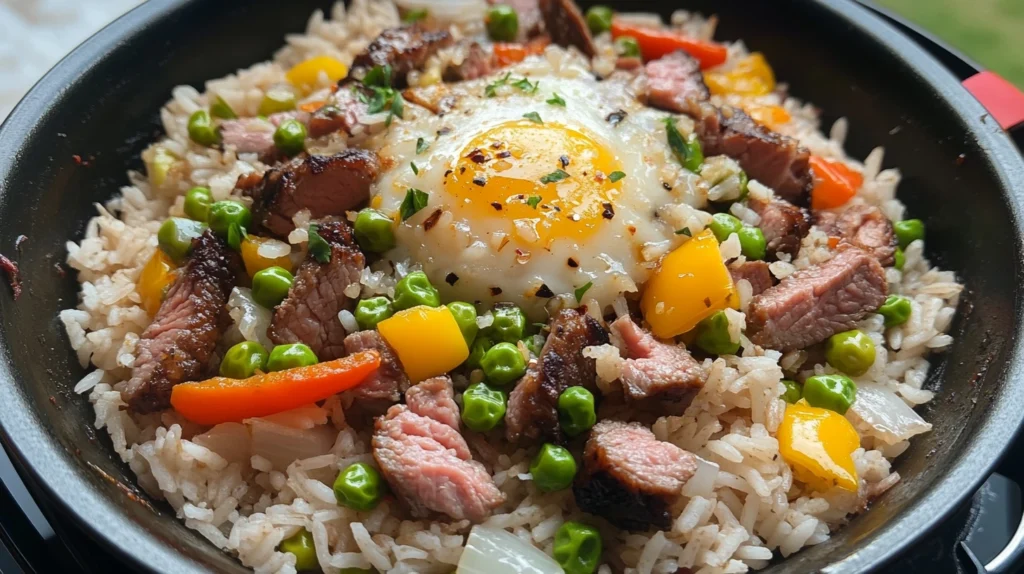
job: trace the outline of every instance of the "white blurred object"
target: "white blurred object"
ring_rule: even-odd
[[[61,58],[98,30],[141,2],[141,0],[0,0],[0,120],[1,122],[30,87]]]

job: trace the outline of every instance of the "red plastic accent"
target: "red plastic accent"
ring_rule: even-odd
[[[983,71],[963,81],[962,85],[977,99],[978,99],[1002,128],[1008,130],[1013,127],[1024,122],[1024,92],[994,72],[990,71]]]

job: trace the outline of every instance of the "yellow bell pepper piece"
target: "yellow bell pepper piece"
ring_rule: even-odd
[[[859,483],[852,455],[860,445],[859,434],[845,417],[831,410],[809,406],[803,400],[796,404],[788,405],[777,435],[783,459],[792,466],[795,477],[815,490],[823,491],[835,486],[851,492],[857,492]]]
[[[172,260],[162,250],[158,248],[144,267],[137,282],[137,289],[142,301],[142,306],[150,316],[154,316],[159,309],[167,290],[176,277],[176,267]]]
[[[732,69],[722,72],[708,72],[704,74],[705,81],[712,94],[720,95],[759,96],[771,93],[775,88],[775,80],[773,71],[761,53],[755,52],[738,61]]]
[[[424,306],[417,306],[397,313],[391,317],[378,323],[377,328],[380,334],[395,350],[408,376],[413,383],[417,383],[428,378],[446,373],[463,363],[469,357],[469,349],[453,315],[446,307],[435,308]]]
[[[262,256],[258,253],[259,247],[270,239],[260,237],[253,235],[248,235],[242,242],[240,247],[242,258],[247,272],[251,278],[258,272],[264,269],[274,266],[282,267],[291,273],[293,267],[291,259],[287,256],[283,256],[275,258],[267,258]]]
[[[169,173],[179,159],[177,156],[162,146],[155,146],[143,154],[145,164],[148,177],[151,185],[157,188],[161,187],[166,180]]]
[[[776,130],[781,126],[791,121],[791,115],[782,106],[772,105],[751,104],[744,106],[744,110],[748,113],[755,122],[771,129]]]
[[[691,330],[702,320],[727,307],[738,308],[739,299],[730,274],[721,256],[718,243],[711,230],[705,230],[664,257],[659,267],[646,284],[641,301],[641,309],[654,334],[660,338],[670,338]]]
[[[320,73],[323,72],[332,84],[347,76],[348,68],[344,63],[330,56],[317,56],[304,61],[291,68],[286,74],[287,81],[300,89],[305,93],[312,92],[318,84]]]

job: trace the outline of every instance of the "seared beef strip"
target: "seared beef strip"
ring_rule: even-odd
[[[410,71],[422,69],[429,57],[442,49],[452,45],[454,41],[450,33],[444,30],[430,30],[417,26],[409,26],[385,30],[374,40],[353,61],[351,76],[361,78],[362,74],[376,66],[390,65],[393,72],[393,88],[404,88],[407,84],[407,75]]]
[[[227,247],[209,231],[193,240],[191,257],[172,285],[151,324],[145,329],[136,348],[136,358],[131,377],[121,395],[132,411],[139,413],[149,413],[169,408],[171,389],[179,383],[199,379],[212,357],[227,319],[225,305],[242,266],[239,256]]]
[[[841,212],[827,211],[815,211],[814,216],[816,225],[828,235],[840,238],[844,242],[860,248],[874,255],[883,267],[893,265],[895,251],[898,246],[892,223],[878,207],[866,205],[853,205]]]
[[[604,420],[593,426],[584,451],[583,470],[573,487],[576,502],[583,511],[603,517],[613,524],[620,525],[631,530],[646,530],[652,526],[662,530],[669,529],[671,522],[668,508],[680,495],[683,487],[696,472],[698,457],[670,443],[657,440],[652,432],[641,424]]]
[[[596,360],[582,356],[584,347],[608,343],[608,332],[582,308],[561,310],[549,323],[550,333],[541,351],[539,360],[531,363],[526,373],[509,395],[505,421],[507,438],[514,442],[524,435],[530,438],[546,437],[556,442],[564,442],[564,437],[558,422],[557,401],[561,393],[570,386],[583,386],[596,392]]]
[[[428,379],[408,389],[405,397],[406,403],[410,410],[417,414],[443,423],[457,430],[460,426],[460,419],[459,408],[454,398],[454,394],[451,380],[446,376],[441,376]]]
[[[802,239],[806,236],[810,228],[810,219],[806,210],[782,199],[774,198],[768,201],[751,198],[747,200],[747,206],[761,217],[760,227],[765,237],[769,257],[774,258],[780,253],[786,253],[794,257],[798,254]]]
[[[303,343],[309,346],[322,362],[346,356],[345,340],[346,332],[338,317],[339,311],[352,309],[356,302],[344,294],[345,288],[354,283],[358,283],[365,264],[365,257],[356,245],[351,228],[346,221],[336,220],[323,223],[319,226],[318,233],[331,247],[331,257],[328,263],[319,263],[311,253],[296,271],[294,281],[285,300],[276,309],[267,335],[276,344]]]
[[[628,357],[621,366],[620,380],[626,399],[630,401],[638,401],[655,396],[662,400],[677,402],[688,402],[705,383],[706,377],[700,365],[682,346],[660,342],[642,329],[628,316],[623,316],[612,323],[609,328],[620,337],[625,345]]]
[[[443,80],[447,82],[456,82],[472,80],[488,75],[496,68],[492,53],[486,50],[477,41],[463,41],[463,47],[466,55],[460,64],[448,66],[443,73]]]
[[[237,153],[255,153],[262,157],[274,155],[275,149],[273,137],[276,128],[270,121],[260,118],[240,118],[222,122],[220,129],[224,146],[231,146],[235,148]]]
[[[877,310],[887,298],[887,283],[883,268],[873,256],[858,248],[845,246],[831,259],[818,265],[799,271],[784,279],[776,286],[753,298],[747,313],[747,335],[752,342],[766,348],[787,351],[801,349],[825,340],[833,334],[854,328],[856,323]]]
[[[597,50],[583,14],[573,0],[540,0],[539,4],[547,32],[555,43],[564,47],[575,46],[588,57],[592,58],[597,54]]]
[[[346,353],[350,355],[361,351],[374,350],[380,354],[381,362],[378,369],[357,386],[345,392],[356,400],[362,401],[371,400],[378,400],[390,403],[396,403],[401,399],[401,395],[409,388],[410,382],[395,351],[379,334],[376,330],[367,330],[353,333],[345,337],[343,344]]]
[[[773,281],[768,264],[764,261],[758,261],[748,260],[741,264],[736,264],[730,265],[729,270],[734,282],[741,280],[747,280],[750,284],[752,288],[752,294],[757,295],[772,287]]]
[[[287,236],[294,228],[292,217],[301,210],[308,209],[312,219],[342,215],[368,201],[372,183],[376,180],[381,168],[379,158],[374,152],[358,149],[348,149],[332,156],[315,155],[296,159],[284,165],[268,170],[257,184],[250,176],[243,176],[237,185],[245,195],[253,198],[254,219],[258,225],[279,236]]]
[[[726,105],[720,109],[708,102],[709,93],[701,75],[699,63],[684,52],[678,51],[646,65],[649,104],[660,109],[690,115],[696,121],[695,128],[706,156],[725,154],[737,160],[750,178],[774,189],[779,196],[793,203],[802,204],[806,202],[812,183],[809,151],[792,138],[778,134],[757,124],[743,111]]]

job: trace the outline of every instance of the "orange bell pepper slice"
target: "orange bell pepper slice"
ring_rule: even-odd
[[[326,102],[322,100],[316,100],[304,103],[298,106],[298,109],[303,112],[311,113],[315,112],[325,105]]]
[[[257,375],[246,379],[235,379],[216,377],[204,381],[179,384],[172,389],[171,404],[185,418],[198,424],[211,425],[227,422],[238,422],[248,418],[265,416],[285,411],[328,398],[333,395],[356,386],[379,368],[380,356],[376,351],[365,351],[339,359],[303,367]]]
[[[702,69],[712,68],[725,62],[728,54],[726,46],[720,44],[686,37],[677,31],[659,29],[636,25],[617,19],[613,19],[611,32],[614,39],[625,36],[633,37],[639,45],[644,61],[650,61],[659,59],[678,50],[684,51],[699,61]]]
[[[528,56],[542,54],[547,45],[551,43],[547,37],[540,37],[525,44],[521,43],[495,43],[493,46],[493,53],[495,62],[499,67],[503,67],[523,61]]]
[[[814,184],[811,196],[811,203],[812,209],[832,209],[843,205],[849,201],[863,184],[863,176],[859,173],[852,170],[841,162],[828,160],[817,156],[811,155],[810,162],[814,176]]]

